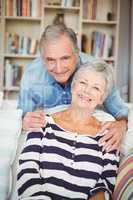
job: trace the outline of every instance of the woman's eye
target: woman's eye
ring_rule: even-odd
[[[83,85],[87,84],[83,81],[78,82]]]
[[[99,91],[101,90],[97,87],[94,87],[95,90]]]

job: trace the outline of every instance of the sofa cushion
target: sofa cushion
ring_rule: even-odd
[[[8,110],[10,111],[4,110],[0,110],[0,152],[0,199],[3,200],[7,199],[8,195],[9,195],[11,178],[11,166],[14,160],[16,152],[17,146],[18,138],[21,132],[21,121],[22,111],[20,110]]]
[[[129,108],[128,119],[128,129],[126,133],[124,138],[123,139],[121,150],[121,151],[123,155],[127,155],[129,151],[133,148],[133,104],[129,104]]]
[[[123,161],[122,161],[118,171],[118,174],[115,188],[114,193],[113,200],[129,200],[133,199],[133,149],[131,149],[131,150],[127,156],[125,157],[124,157]]]

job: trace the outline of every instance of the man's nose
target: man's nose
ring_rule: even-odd
[[[61,60],[59,59],[57,60],[56,61],[56,72],[60,73],[62,70]]]

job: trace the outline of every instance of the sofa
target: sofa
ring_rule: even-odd
[[[22,149],[26,138],[26,134],[22,132],[22,111],[16,109],[16,101],[11,101],[7,100],[2,103],[0,110],[0,131],[1,137],[0,144],[1,142],[0,149],[0,200],[18,200],[17,196],[16,185],[16,173],[18,160],[18,156]],[[133,199],[133,104],[128,104],[129,108],[128,125],[128,130],[126,134],[121,147],[121,151],[123,156],[119,169],[113,200],[129,200]],[[95,115],[99,120],[106,121],[115,120],[112,116],[102,111],[97,110]],[[63,109],[66,109],[66,106],[60,106],[52,109],[46,110],[46,113],[50,114]]]

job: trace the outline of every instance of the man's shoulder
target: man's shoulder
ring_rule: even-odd
[[[25,70],[27,72],[31,72],[31,70],[33,74],[34,71],[44,70],[45,67],[43,66],[45,66],[41,57],[39,57],[30,62],[30,64],[28,64]]]
[[[50,82],[50,75],[48,73],[47,69],[45,65],[40,57],[37,58],[30,63],[26,68],[23,75],[22,81],[23,85],[28,85],[26,84],[30,85],[34,83],[43,82],[44,84],[44,80],[46,82]]]
[[[92,55],[82,52],[80,52],[79,57],[79,61],[77,62],[81,64],[79,65],[84,64],[85,64],[85,63],[94,61],[95,59]]]
[[[38,76],[40,80],[41,77],[48,76],[47,68],[46,68],[45,64],[41,58],[42,57],[39,57],[35,59],[29,64],[28,64],[24,72],[24,77],[35,77],[36,80],[37,78]]]

